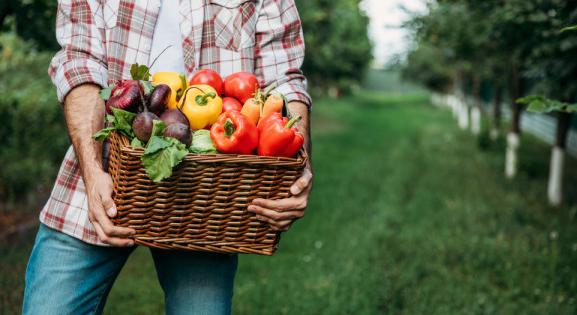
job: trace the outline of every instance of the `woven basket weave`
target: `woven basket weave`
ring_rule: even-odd
[[[269,228],[268,224],[257,220],[255,215],[246,210],[249,203],[255,198],[278,199],[289,197],[289,188],[302,173],[307,160],[306,155],[300,154],[298,158],[276,158],[251,155],[232,155],[216,154],[206,155],[188,154],[179,166],[175,168],[171,177],[159,183],[155,183],[149,179],[141,164],[143,150],[130,147],[128,139],[117,133],[113,133],[110,138],[109,172],[114,182],[114,200],[118,209],[118,214],[114,221],[117,226],[130,227],[136,230],[135,243],[147,246],[166,249],[192,250],[225,253],[244,253],[270,255],[276,250],[280,235]]]

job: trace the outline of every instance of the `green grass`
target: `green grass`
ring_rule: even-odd
[[[449,112],[429,106],[426,93],[400,95],[371,92],[339,100],[322,99],[315,104],[313,119],[315,185],[307,215],[283,236],[278,253],[274,257],[242,256],[236,282],[234,305],[235,314],[561,314],[577,314],[577,237],[575,197],[571,197],[569,205],[556,209],[547,207],[544,195],[549,154],[547,146],[530,137],[524,137],[520,177],[514,181],[506,181],[502,176],[504,151],[502,145],[476,141],[470,134],[458,130]],[[106,314],[159,314],[163,308],[162,296],[147,249],[140,248],[130,259],[114,287],[106,307]],[[9,314],[18,312],[23,269],[31,241],[26,239],[20,244],[2,247],[0,262],[0,313]],[[577,172],[575,160],[569,160],[569,180],[574,179]],[[577,196],[577,189],[573,183],[566,196]]]

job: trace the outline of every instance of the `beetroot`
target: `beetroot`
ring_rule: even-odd
[[[168,126],[175,123],[179,123],[187,125],[189,125],[189,122],[187,118],[180,110],[176,109],[167,109],[160,117],[160,119],[164,122],[166,126]]]
[[[165,84],[160,84],[155,87],[150,96],[147,103],[148,111],[155,113],[157,115],[161,115],[166,108],[169,99],[171,95],[171,90],[169,86]]]
[[[167,137],[171,137],[176,139],[187,146],[187,147],[191,145],[192,141],[192,131],[188,125],[180,123],[174,123],[169,125],[164,129],[163,136]]]
[[[136,116],[133,122],[132,126],[134,133],[139,140],[145,143],[150,139],[152,133],[153,125],[153,120],[160,120],[156,114],[149,112],[142,112]]]

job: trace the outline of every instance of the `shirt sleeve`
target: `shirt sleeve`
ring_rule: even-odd
[[[62,103],[67,94],[75,87],[87,83],[93,83],[103,87],[107,85],[107,79],[108,75],[105,50],[102,42],[104,27],[102,8],[98,0],[59,0],[56,22],[56,37],[62,48],[56,54],[51,61],[48,72],[57,90],[58,100]]]
[[[264,87],[276,83],[276,90],[285,95],[288,101],[299,101],[310,107],[312,103],[311,98],[307,91],[307,81],[300,68],[304,62],[305,49],[301,21],[294,0],[265,0],[259,13],[256,29],[256,33],[255,72]]]

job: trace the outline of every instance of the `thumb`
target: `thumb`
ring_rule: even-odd
[[[111,192],[106,193],[102,194],[101,198],[103,207],[108,217],[113,218],[117,215],[117,210],[113,200]]]
[[[293,195],[297,195],[299,194],[309,186],[312,179],[312,173],[307,169],[306,168],[303,174],[292,186],[290,190],[291,194]]]

